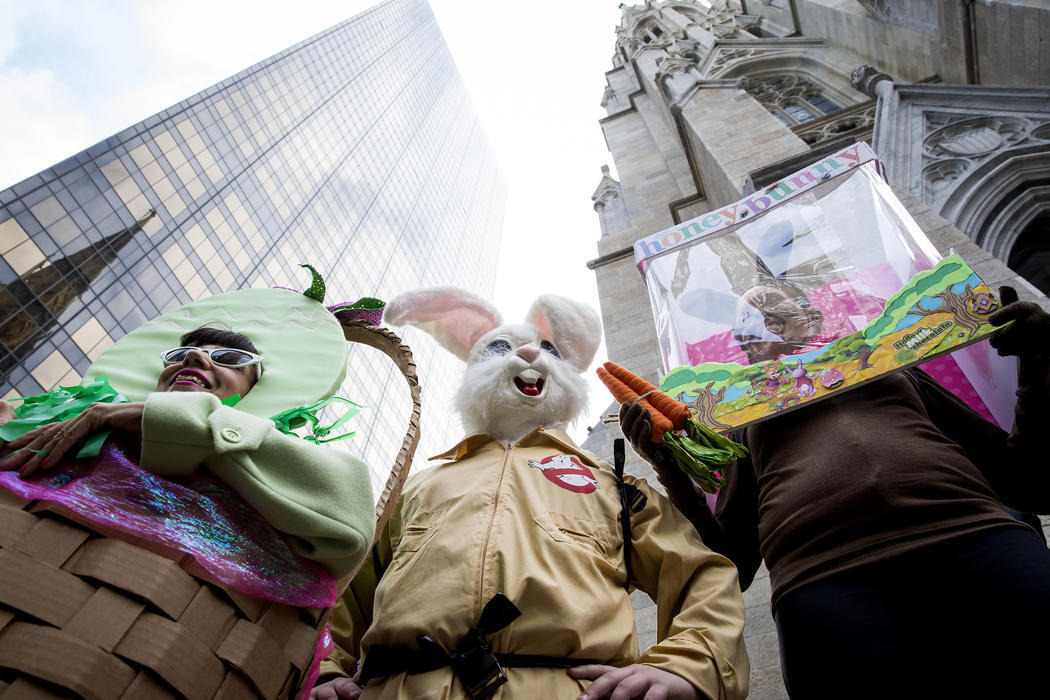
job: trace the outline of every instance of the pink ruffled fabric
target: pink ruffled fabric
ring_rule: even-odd
[[[196,474],[175,483],[139,468],[119,440],[109,439],[97,457],[66,462],[22,480],[16,472],[0,472],[0,485],[23,498],[61,504],[90,522],[190,554],[210,574],[223,583],[246,594],[294,606],[311,607],[331,607],[336,602],[337,586],[329,572],[296,554],[269,523],[225,484]]]
[[[311,690],[316,684],[319,674],[321,662],[329,656],[335,649],[335,645],[331,634],[329,625],[325,625],[315,645],[313,660],[306,676],[301,690],[296,700],[308,700]]]

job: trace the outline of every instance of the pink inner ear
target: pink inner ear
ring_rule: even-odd
[[[491,305],[466,291],[450,288],[434,288],[406,293],[391,300],[387,307],[386,319],[394,325],[408,324],[413,325],[430,334],[444,347],[462,359],[466,359],[474,342],[489,330],[499,325],[501,319],[497,311]]]
[[[479,313],[480,309],[472,308],[462,308],[447,314],[439,322],[447,333],[463,348],[464,352],[468,353],[478,339],[487,332],[499,325],[499,318],[485,313]]]
[[[537,328],[541,337],[554,340],[554,335],[546,315],[541,312],[537,311],[528,321]]]
[[[527,314],[527,322],[537,328],[541,335],[550,338],[561,353],[564,359],[582,371],[591,360],[600,340],[601,328],[597,315],[590,307],[571,299],[554,295],[543,295],[535,301]]]

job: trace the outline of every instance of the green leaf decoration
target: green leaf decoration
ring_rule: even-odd
[[[701,422],[691,419],[686,419],[685,429],[689,437],[701,444],[727,452],[733,455],[734,459],[746,456],[749,452],[746,447],[720,434]]]
[[[326,293],[326,287],[323,279],[314,267],[308,264],[301,264],[300,267],[309,269],[312,275],[312,281],[311,286],[303,293],[303,295],[322,304]]]
[[[46,424],[66,420],[78,415],[92,403],[125,403],[129,400],[110,385],[106,376],[98,376],[83,386],[58,387],[49,392],[21,399],[21,404],[15,411],[16,418],[0,426],[0,440],[9,441]],[[97,456],[105,440],[111,432],[109,429],[93,434],[77,454],[76,458]]]
[[[319,444],[348,438],[354,436],[355,432],[348,432],[332,436],[333,431],[341,427],[359,412],[360,405],[342,397],[333,396],[308,405],[295,408],[284,411],[271,417],[277,429],[286,434]],[[339,418],[329,425],[323,427],[320,423],[320,419],[316,414],[325,407],[334,403],[341,403],[354,407],[346,409]],[[301,435],[294,431],[308,425],[309,434]]]

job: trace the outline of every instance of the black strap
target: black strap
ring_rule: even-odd
[[[613,444],[614,458],[614,470],[617,480],[617,488],[621,506],[620,518],[626,574],[626,579],[624,584],[625,590],[630,590],[632,578],[631,547],[632,539],[631,534],[632,530],[630,516],[632,512],[638,512],[645,507],[648,498],[638,488],[624,480],[625,450],[623,439],[616,439]]]
[[[614,439],[613,449],[614,457],[614,470],[617,480],[617,488],[621,506],[620,517],[621,530],[623,545],[623,555],[626,573],[624,585],[625,591],[630,589],[632,577],[632,564],[631,560],[632,546],[630,515],[625,489],[624,475],[625,457],[625,451],[624,438]]]
[[[377,585],[385,571],[382,565],[378,549],[378,545],[373,545],[371,551],[372,561]]]
[[[583,665],[587,665],[601,663],[595,660],[537,655],[508,654],[496,653],[495,657],[503,667],[534,668],[572,668]]]
[[[534,655],[493,653],[484,637],[506,627],[521,614],[509,599],[501,593],[497,593],[485,606],[477,624],[471,628],[451,653],[427,636],[417,637],[418,650],[380,645],[370,645],[362,667],[360,682],[362,686],[371,680],[401,673],[418,674],[450,666],[472,699],[481,700],[492,695],[496,689],[508,681],[502,667],[538,668],[542,667],[565,668],[598,663],[594,660]]]
[[[469,695],[474,700],[486,699],[508,680],[485,638],[507,626],[522,613],[503,593],[497,593],[485,605],[477,623],[472,626],[453,650],[448,652],[428,636],[418,636],[419,650],[414,650],[378,645],[371,646],[364,660],[361,676],[361,682],[402,672],[418,674],[450,665]]]

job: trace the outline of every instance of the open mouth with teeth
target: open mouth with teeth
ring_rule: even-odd
[[[519,375],[514,377],[514,383],[518,390],[523,394],[530,397],[537,397],[542,394],[545,384],[544,378],[536,370],[526,370]]]
[[[171,387],[192,385],[200,387],[204,389],[210,389],[211,386],[207,379],[201,373],[191,370],[184,370],[177,373],[172,379],[170,385]]]

